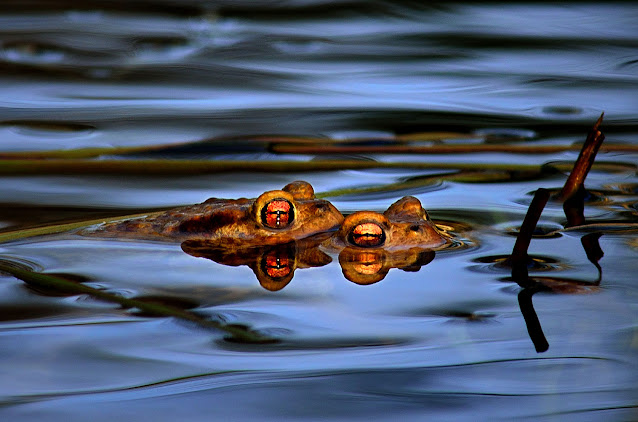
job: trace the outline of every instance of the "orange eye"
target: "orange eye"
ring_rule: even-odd
[[[262,223],[267,227],[275,229],[281,229],[289,226],[294,221],[294,209],[291,203],[284,199],[274,199],[266,204],[262,209],[261,213]]]
[[[385,240],[385,234],[382,228],[378,224],[369,222],[367,223],[362,223],[355,226],[350,232],[348,240],[354,245],[362,247],[374,247],[382,245]]]
[[[265,259],[264,272],[270,277],[275,279],[282,278],[287,276],[291,273],[293,264],[287,256],[281,256],[275,253],[267,255]]]

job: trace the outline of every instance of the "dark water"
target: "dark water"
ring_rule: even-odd
[[[9,275],[0,273],[0,415],[3,420],[107,421],[118,418],[147,420],[509,420],[638,421],[638,284],[638,230],[638,154],[629,150],[638,144],[638,9],[634,3],[447,3],[422,5],[418,2],[298,1],[192,1],[116,2],[8,1],[0,12],[0,152],[67,150],[95,147],[179,145],[183,147],[128,155],[109,154],[100,159],[296,160],[314,163],[330,158],[414,163],[486,164],[475,181],[444,178],[458,170],[449,167],[277,172],[244,171],[221,174],[176,174],[2,173],[0,180],[0,231],[119,215],[199,202],[209,197],[253,197],[297,179],[307,180],[344,213],[365,209],[382,211],[403,195],[416,195],[439,225],[448,226],[458,243],[411,272],[393,268],[375,284],[360,285],[345,278],[335,255],[328,265],[297,269],[291,282],[276,293],[262,288],[249,265],[229,266],[186,254],[178,244],[83,237],[71,232],[0,243],[0,260],[49,274],[60,274],[125,298],[153,298],[212,320],[244,325],[279,340],[273,344],[246,344],[228,341],[225,333],[175,318],[158,318],[89,296],[35,289]],[[529,252],[536,260],[529,273],[553,279],[561,291],[530,293],[511,281],[505,260],[536,188],[560,189],[578,150],[541,153],[396,154],[359,152],[346,154],[278,153],[263,135],[309,137],[331,140],[375,140],[364,145],[396,145],[396,136],[430,131],[458,133],[444,137],[444,144],[553,146],[580,143],[603,110],[606,144],[627,145],[628,150],[601,151],[587,181],[586,220],[598,228],[533,238]],[[542,214],[540,229],[550,232],[568,225],[561,205],[551,201]],[[530,175],[513,172],[488,179],[490,165],[557,167]],[[581,239],[590,232],[601,234],[598,243],[605,256],[591,263]],[[528,332],[531,303],[543,330]]]

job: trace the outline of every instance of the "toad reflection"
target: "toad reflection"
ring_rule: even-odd
[[[209,242],[198,240],[185,240],[181,245],[183,251],[192,256],[206,258],[221,264],[229,266],[238,266],[245,265],[251,268],[263,288],[270,291],[277,291],[283,289],[292,279],[297,268],[307,268],[324,266],[332,261],[331,257],[320,250],[319,246],[330,234],[322,234],[309,238],[280,245],[264,246],[260,247],[230,248],[211,247]]]
[[[422,266],[426,265],[434,259],[435,255],[435,251],[405,251],[390,253],[382,249],[378,250],[362,251],[357,248],[350,247],[346,247],[339,253],[339,261],[345,278],[357,284],[364,285],[372,284],[382,280],[385,278],[390,269],[395,268],[410,272],[418,272]]]
[[[280,290],[290,282],[297,268],[320,267],[333,261],[329,255],[337,255],[345,278],[357,284],[365,285],[375,283],[385,278],[390,269],[397,268],[407,271],[417,271],[423,266],[431,262],[435,255],[434,249],[440,249],[449,244],[449,239],[438,231],[417,199],[413,197],[405,197],[395,203],[383,214],[370,211],[360,211],[348,216],[338,231],[334,234],[326,233],[282,245],[262,247],[223,248],[204,240],[188,240],[182,243],[182,249],[190,255],[210,259],[218,263],[232,266],[247,265],[253,270],[262,287],[272,291]]]

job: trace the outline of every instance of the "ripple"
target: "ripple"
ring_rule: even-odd
[[[617,66],[618,68],[626,71],[631,70],[638,68],[638,59],[630,59],[618,64]]]
[[[292,54],[309,55],[321,53],[327,45],[327,43],[322,41],[301,39],[303,40],[294,40],[276,41],[272,43],[272,46],[281,53],[288,54]]]
[[[340,141],[344,141],[343,145],[386,145],[388,144],[395,145],[396,141],[394,133],[386,131],[376,130],[345,130],[343,131],[335,131],[325,132],[325,134],[328,138]]]
[[[37,285],[28,283],[24,286],[31,292],[41,296],[62,298],[77,297],[78,293],[43,285]],[[45,275],[57,277],[66,280],[78,283],[90,283],[91,279],[85,276],[75,274],[59,272],[46,272]]]
[[[636,215],[638,211],[638,202],[628,202],[626,203],[620,203],[619,205],[623,208],[630,212],[632,214]]]
[[[544,222],[540,221],[535,228],[532,237],[535,238],[557,238],[563,236],[559,231],[565,228],[558,223],[550,222]],[[520,234],[520,222],[514,223],[514,221],[495,225],[496,230],[506,235],[516,237]]]
[[[447,304],[443,307],[434,307],[422,309],[418,309],[413,312],[408,313],[409,316],[426,317],[442,317],[449,318],[449,322],[488,322],[493,319],[499,314],[484,309],[488,307],[495,307],[505,305],[501,302],[485,300],[487,301],[473,301],[453,303]]]
[[[466,251],[477,248],[478,244],[472,240],[467,238],[463,238],[453,237],[450,242],[441,248],[436,251],[437,255],[457,252]]]
[[[18,258],[11,256],[4,255],[0,255],[0,264],[11,268],[15,268],[19,270],[27,271],[31,271],[38,272],[43,270],[43,267],[39,265],[32,261],[22,258]],[[0,271],[0,275],[13,276],[9,273]]]
[[[543,286],[544,288],[553,293],[564,294],[588,294],[600,292],[600,288],[596,282],[589,282],[580,280],[552,277],[531,277],[531,280]]]
[[[151,37],[147,38],[140,38],[134,41],[134,56],[138,62],[149,63],[159,63],[183,60],[190,55],[197,51],[197,47],[191,46],[188,39],[181,37]]]
[[[554,116],[572,116],[579,115],[583,114],[584,110],[583,108],[572,106],[546,106],[541,109],[541,112],[547,115]]]
[[[8,305],[0,305],[0,322],[11,322],[24,321],[36,319],[61,317],[62,315],[66,315],[72,312],[74,310],[67,306],[60,304],[54,304],[38,303],[34,304],[26,303],[12,303]]]
[[[445,247],[437,251],[437,254],[442,253],[465,251],[479,247],[479,241],[468,235],[473,229],[472,225],[456,221],[436,219],[435,223],[436,227],[443,235],[447,237],[450,241]]]
[[[583,200],[585,204],[592,205],[607,205],[612,203],[612,200],[607,196],[607,192],[600,191],[594,190],[586,190]],[[517,204],[524,205],[529,207],[536,191],[531,191],[526,193],[527,197],[516,199],[513,202]],[[550,198],[556,198],[562,190],[562,186],[561,188],[551,188],[547,189],[550,193]],[[551,226],[555,223],[546,223]]]
[[[637,166],[635,163],[625,162],[614,162],[596,161],[588,175],[588,180],[595,178],[606,178],[609,174],[633,176],[636,172]],[[550,161],[544,164],[543,168],[547,170],[554,169],[568,177],[574,166],[574,161],[557,160],[555,161]]]
[[[587,294],[598,293],[601,289],[597,280],[589,281],[576,279],[542,276],[532,276],[527,279],[528,287],[544,293],[561,294]],[[513,283],[501,290],[510,294],[519,294],[520,288],[516,281],[510,277],[504,277],[499,280],[505,283]]]
[[[616,193],[623,195],[638,195],[638,183],[621,183],[617,184],[611,184],[606,186],[607,189],[611,190],[611,192]]]
[[[444,311],[441,311],[439,315],[444,317],[448,317],[454,320],[463,320],[469,322],[487,322],[492,319],[494,319],[497,315],[496,313],[484,312],[468,312],[460,310],[448,310]]]
[[[17,41],[4,44],[2,49],[0,49],[0,59],[9,62],[34,65],[32,64],[42,65],[59,64],[68,61],[70,56],[70,52],[58,46],[35,42],[23,41]]]
[[[410,195],[415,196],[423,194],[446,189],[448,187],[437,178],[429,175],[428,176],[408,178],[402,181],[385,185],[371,186],[369,185],[345,189],[338,196],[338,201],[365,201],[388,200]],[[361,176],[365,179],[365,175]],[[378,178],[378,175],[373,176]]]
[[[510,255],[493,255],[491,256],[480,257],[473,260],[473,262],[483,265],[475,265],[470,267],[470,268],[479,272],[484,272],[491,273],[496,272],[500,273],[507,272],[511,272],[511,268]],[[567,265],[554,258],[545,256],[535,255],[529,255],[528,260],[527,269],[533,271],[561,271],[567,269]]]
[[[173,308],[181,310],[191,310],[200,306],[200,303],[192,299],[165,295],[144,295],[140,296],[134,296],[130,299],[148,304],[149,304]],[[152,317],[157,317],[159,314],[148,312],[133,308],[130,313],[137,316]]]
[[[315,351],[329,349],[342,349],[368,347],[381,347],[407,345],[413,342],[406,338],[372,337],[363,338],[359,337],[343,338],[330,338],[296,339],[290,336],[291,331],[283,328],[268,328],[266,329],[255,330],[261,334],[266,334],[269,332],[285,332],[287,335],[283,340],[267,344],[241,343],[229,337],[224,338],[216,341],[216,345],[220,348],[225,350],[243,352],[284,351],[301,351],[306,350]]]
[[[39,138],[45,136],[50,138],[52,137],[67,138],[71,136],[84,136],[89,135],[95,131],[97,127],[90,125],[77,123],[56,121],[32,120],[30,121],[7,121],[0,123],[0,126],[6,126],[10,130],[15,133],[27,136]]]
[[[535,131],[531,130],[512,128],[486,128],[475,131],[474,134],[479,136],[484,137],[486,143],[506,143],[520,141],[529,141],[538,137],[538,135]]]

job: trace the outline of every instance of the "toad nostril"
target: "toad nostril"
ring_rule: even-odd
[[[415,231],[413,232],[417,232],[420,231],[421,227],[418,225],[412,225],[411,227],[410,225],[410,230]]]

